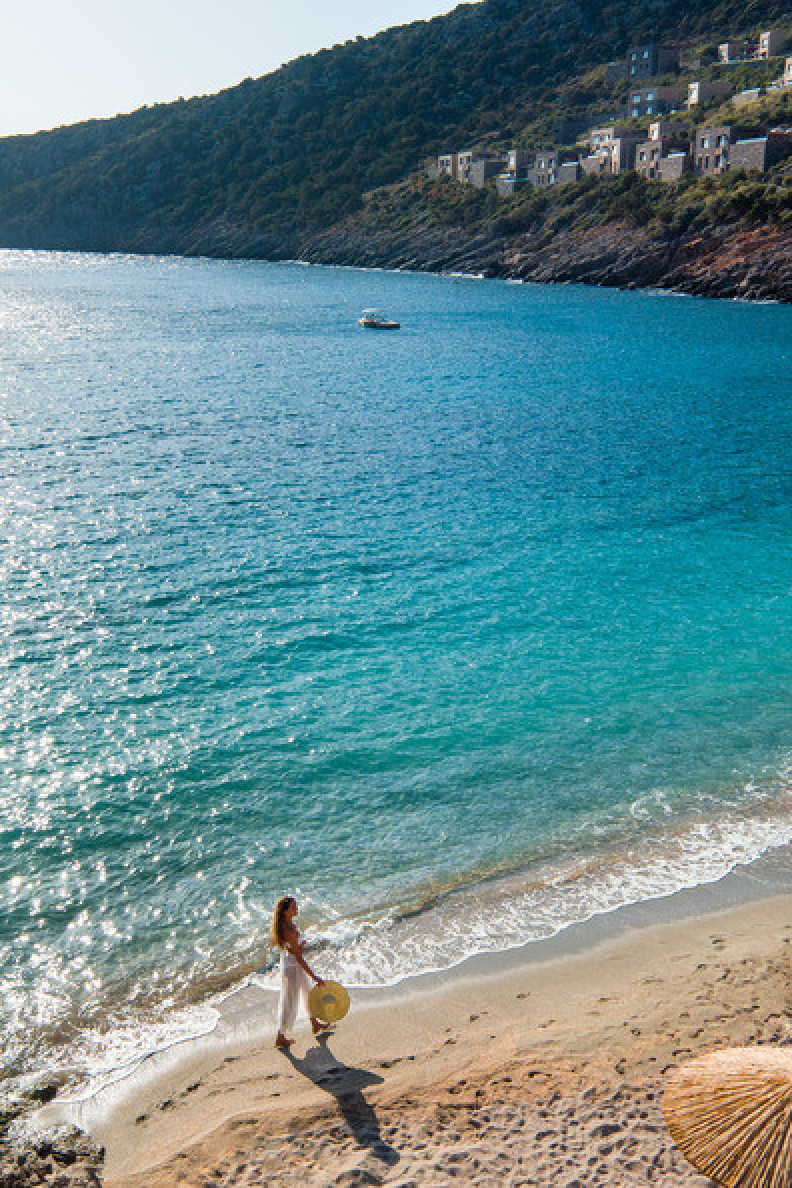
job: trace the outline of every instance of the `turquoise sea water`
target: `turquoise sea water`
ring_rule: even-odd
[[[792,837],[792,408],[792,309],[636,293],[268,264],[0,252],[0,578],[3,592],[0,649],[0,1008],[6,1073],[88,1052],[100,1033],[168,1019],[168,1012],[265,966],[268,917],[275,895],[297,890],[324,971],[376,984],[546,935],[602,909],[706,881]],[[355,323],[361,307],[380,304],[404,323],[399,334],[364,333]]]

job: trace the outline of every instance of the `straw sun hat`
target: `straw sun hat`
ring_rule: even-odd
[[[686,1062],[670,1075],[664,1094],[663,1113],[672,1137],[693,1166],[725,1188],[786,1188],[792,1185],[792,1052],[774,1047],[724,1049]]]
[[[310,1012],[313,1016],[326,1023],[337,1023],[345,1017],[349,1009],[350,1001],[348,992],[340,983],[332,981],[325,981],[313,987],[309,995],[309,1004]]]

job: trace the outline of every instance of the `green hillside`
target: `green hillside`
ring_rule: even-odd
[[[518,140],[528,125],[564,115],[592,101],[590,68],[622,54],[629,43],[651,38],[713,45],[727,36],[768,26],[785,15],[785,1],[741,4],[734,0],[673,0],[594,2],[590,0],[484,0],[428,22],[419,22],[299,59],[258,80],[249,79],[217,95],[148,108],[113,120],[93,121],[40,134],[0,140],[0,245],[275,257],[294,254],[303,238],[359,208],[365,191],[399,180],[428,156],[450,147]]]

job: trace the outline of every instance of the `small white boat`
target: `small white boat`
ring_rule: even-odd
[[[381,309],[367,309],[362,311],[361,317],[358,320],[358,325],[365,328],[393,330],[400,328],[400,323],[389,319]]]

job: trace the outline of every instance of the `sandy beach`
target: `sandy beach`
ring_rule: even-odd
[[[696,916],[662,920],[664,906],[655,907],[653,924],[629,913],[570,934],[538,955],[522,950],[403,983],[397,989],[357,994],[350,1018],[317,1043],[303,1021],[290,1057],[275,1052],[266,1017],[275,997],[253,986],[233,997],[218,1033],[159,1058],[136,1074],[73,1107],[55,1103],[42,1112],[42,1121],[70,1120],[88,1131],[106,1147],[103,1182],[116,1188],[164,1188],[171,1185],[477,1184],[530,1185],[706,1185],[671,1144],[660,1111],[664,1074],[690,1056],[728,1045],[792,1042],[790,959],[792,896],[783,894]]]

